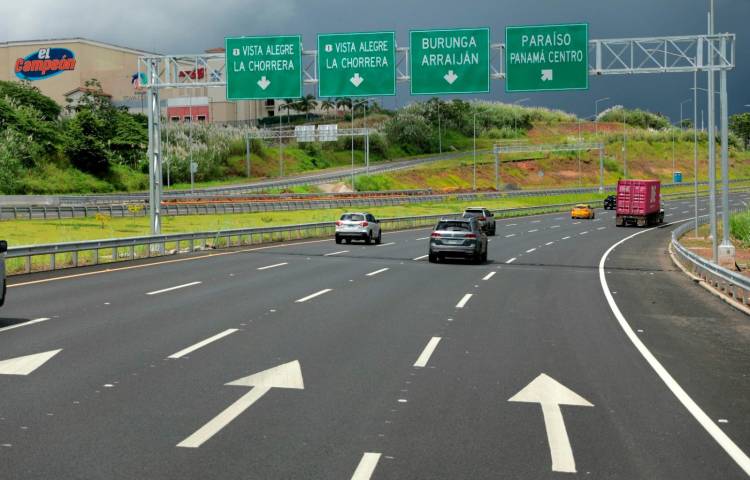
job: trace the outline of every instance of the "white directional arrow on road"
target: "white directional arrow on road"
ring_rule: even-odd
[[[359,87],[364,80],[364,78],[360,76],[360,74],[359,73],[355,73],[353,77],[349,80],[355,87]]]
[[[442,77],[446,80],[445,81],[452,85],[457,79],[459,77],[452,71],[454,70],[449,70],[447,74]]]
[[[59,349],[46,352],[29,355],[0,361],[0,375],[29,375],[61,351],[63,349]]]
[[[198,448],[232,421],[273,388],[298,389],[305,389],[299,362],[297,360],[242,378],[226,384],[232,386],[254,387],[251,391],[247,393],[194,433],[177,445],[177,447]]]
[[[562,405],[593,407],[593,404],[545,374],[542,373],[518,393],[509,399],[510,402],[538,403],[541,405],[551,454],[553,471],[575,473],[576,469],[574,457],[560,407]]]
[[[266,90],[267,88],[271,83],[272,82],[268,80],[266,76],[262,76],[260,80],[256,83],[262,90]]]
[[[551,69],[545,69],[541,70],[541,80],[544,81],[552,81],[553,79],[553,70]]]

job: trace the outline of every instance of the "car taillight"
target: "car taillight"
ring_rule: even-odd
[[[477,220],[482,221],[486,221],[486,217],[482,216],[481,216],[477,218],[479,219]]]
[[[442,235],[438,232],[432,232],[431,235],[432,238],[440,238],[441,236]]]
[[[360,222],[360,226],[365,227],[366,227],[370,224],[366,221],[362,222]]]
[[[335,224],[337,226],[341,226],[342,224],[342,222],[340,221],[336,221]]]
[[[473,233],[469,233],[471,234],[466,234],[465,233],[464,238],[477,238],[477,235]]]

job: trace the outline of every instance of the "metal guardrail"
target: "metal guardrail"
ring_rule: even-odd
[[[713,263],[682,245],[679,240],[686,233],[694,228],[694,223],[690,222],[682,225],[675,229],[672,233],[671,243],[674,251],[685,261],[685,266],[695,275],[713,287],[725,293],[744,305],[750,304],[750,277],[746,276]],[[699,226],[708,223],[709,215],[698,216]],[[732,209],[731,214],[747,210],[744,209]]]
[[[209,231],[152,236],[144,236],[124,238],[13,247],[6,252],[8,274],[29,273],[35,271],[46,271],[155,257],[211,249],[256,245],[282,241],[333,236],[335,229],[334,221],[284,226]],[[454,212],[434,215],[400,217],[381,219],[381,226],[385,232],[433,225],[439,218],[461,215]],[[495,210],[497,217],[505,217],[556,212],[570,207],[576,203],[557,204]],[[20,268],[14,268],[12,259],[22,259]],[[34,258],[40,258],[39,262],[34,262]]]

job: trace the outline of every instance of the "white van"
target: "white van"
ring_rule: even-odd
[[[6,285],[5,266],[5,253],[7,250],[7,241],[3,240],[0,240],[0,280],[1,284],[0,293],[0,307],[4,304],[7,287]]]

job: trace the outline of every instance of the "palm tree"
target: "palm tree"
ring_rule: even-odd
[[[309,119],[309,112],[318,107],[318,103],[314,95],[309,94],[301,98],[297,103],[298,107],[297,107],[299,111],[305,112],[306,116],[306,119]]]
[[[337,108],[348,109],[350,110],[352,106],[352,99],[348,97],[340,97],[336,99],[336,106]]]
[[[322,101],[321,100],[320,107],[323,111],[327,113],[332,109],[336,108],[336,106],[335,102],[329,99],[326,99]]]

